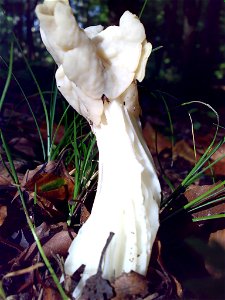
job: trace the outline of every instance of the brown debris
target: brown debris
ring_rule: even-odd
[[[158,151],[159,154],[162,150],[169,148],[168,149],[172,148],[171,147],[171,143],[168,139],[158,132],[156,133],[156,132],[150,124],[151,123],[147,122],[143,130],[143,135],[147,145],[151,152],[151,153],[155,153]],[[156,150],[157,147],[157,151]]]
[[[133,271],[129,272],[131,273],[124,273],[116,279],[112,285],[115,290],[116,296],[111,299],[114,300],[118,300],[133,299],[142,298],[146,297],[149,293],[148,283],[147,278]]]
[[[44,288],[43,294],[43,298],[41,299],[46,300],[61,300],[62,298],[58,292],[58,291],[50,287],[45,287],[47,288]]]
[[[80,298],[80,300],[101,300],[110,299],[112,298],[114,294],[113,289],[108,280],[103,279],[101,275],[101,273],[96,273],[96,274],[87,279],[85,286],[83,289],[82,294]]]
[[[4,221],[7,216],[7,206],[3,205],[0,204],[0,227],[4,222]]]
[[[53,255],[57,255],[65,257],[67,255],[68,249],[71,243],[73,238],[75,237],[75,233],[71,233],[71,234],[66,230],[62,230],[52,235],[48,230],[43,236],[43,232],[41,237],[39,238],[41,242],[45,255],[50,259]],[[35,259],[38,253],[38,249],[35,241],[29,248],[24,250],[16,261],[22,261],[30,261]]]
[[[81,225],[85,223],[89,217],[90,215],[89,211],[87,209],[83,204],[81,207],[80,223]]]
[[[207,270],[212,277],[216,279],[220,279],[225,278],[225,229],[221,229],[223,230],[217,230],[217,231],[210,234],[208,245],[210,250],[207,259],[206,257],[205,266]]]
[[[45,218],[49,218],[55,217],[57,221],[64,220],[68,208],[68,204],[69,200],[73,198],[74,184],[73,177],[69,175],[62,161],[50,161],[49,163],[40,165],[34,170],[28,170],[24,176],[21,182],[21,188],[27,195],[29,199],[28,203],[32,205],[34,211],[40,210],[40,212]],[[18,192],[14,198],[15,200],[18,196]],[[33,206],[34,202],[38,205]]]
[[[224,213],[225,211],[225,200],[221,200],[223,201],[213,204],[209,205],[192,213],[193,218],[198,218],[215,215],[217,214]],[[188,201],[189,202],[190,202],[203,194],[213,188],[220,183],[222,182],[220,181],[216,183],[211,185],[203,185],[201,186],[193,185],[188,188],[184,194]],[[215,197],[221,197],[224,195],[224,191],[222,191],[224,187],[221,187],[216,190],[217,194],[216,196],[212,197],[211,198],[209,194],[207,201],[209,201],[215,199]]]

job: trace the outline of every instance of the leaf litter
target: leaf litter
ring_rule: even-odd
[[[197,274],[203,278],[212,279],[215,284],[224,280],[224,226],[221,221],[207,223],[201,222],[197,225],[186,221],[182,218],[173,220],[177,225],[168,223],[162,226],[155,244],[148,273],[146,277],[134,272],[125,273],[111,282],[104,280],[100,271],[90,279],[83,292],[83,299],[147,299],[197,299],[205,294],[201,289],[196,291],[195,285],[189,282],[188,278],[193,277]],[[36,231],[43,247],[46,256],[50,258],[53,266],[59,275],[63,272],[63,261],[56,258],[66,257],[69,246],[76,233],[66,223],[68,212],[68,203],[73,199],[74,183],[74,177],[70,175],[61,160],[38,165],[34,170],[29,170],[29,165],[26,160],[29,155],[33,159],[34,151],[29,150],[29,138],[17,140],[12,136],[11,146],[26,159],[15,160],[22,190],[25,196],[28,209],[31,217],[36,226]],[[61,299],[48,272],[42,263],[36,244],[27,227],[16,189],[1,162],[0,169],[0,242],[1,259],[0,271],[3,288],[7,295],[11,295],[11,299],[22,299]],[[148,122],[145,127],[144,133],[154,157],[158,156],[166,174],[171,178],[174,185],[179,184],[181,177],[185,177],[186,171],[196,163],[191,139],[177,140],[172,148],[170,139],[159,132],[156,139],[153,128]],[[190,187],[182,201],[191,201],[215,185],[211,183],[208,184],[211,174],[206,173],[203,186],[199,186],[200,181]],[[183,241],[189,239],[193,235],[204,241],[204,247],[208,250],[196,258],[197,241],[189,244],[189,254],[183,255],[174,250],[176,246],[180,251],[185,248]],[[191,217],[200,217],[224,212],[224,202],[193,213]],[[212,168],[216,183],[223,179],[225,172],[224,158]],[[91,210],[82,204],[78,212],[78,217],[74,222],[78,224],[77,228],[85,222],[89,216]],[[67,280],[67,289],[68,293],[74,289],[82,273],[82,267],[79,272]],[[197,145],[197,158],[200,157],[209,143],[209,137],[199,137],[199,148]],[[225,153],[224,145],[210,160],[214,161]],[[184,274],[174,265],[183,263]],[[196,261],[195,270],[191,270],[187,265]],[[174,235],[169,243],[166,235],[171,236],[172,231]],[[170,263],[171,255],[178,259],[173,259],[174,263]]]

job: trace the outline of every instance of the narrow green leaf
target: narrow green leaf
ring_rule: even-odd
[[[209,190],[199,196],[190,202],[188,204],[184,205],[184,209],[186,209],[186,210],[195,205],[203,199],[207,197],[209,195],[214,191],[219,189],[220,187],[224,186],[225,182],[225,180],[221,182],[220,183],[213,187]]]
[[[9,62],[8,73],[5,85],[0,99],[0,111],[1,111],[5,98],[7,92],[10,84],[12,75],[13,59],[13,51],[14,47],[13,46],[13,42],[11,42],[10,51],[10,58]]]
[[[40,97],[44,112],[46,121],[47,133],[47,156],[49,162],[50,160],[50,151],[51,141],[50,130],[50,126],[49,117],[46,104],[42,91],[38,82],[29,64],[29,63],[24,54],[18,40],[14,34],[14,39],[23,57],[25,63],[28,69],[35,84],[39,93]]]
[[[47,183],[40,186],[39,187],[39,188],[41,192],[49,192],[49,191],[57,189],[67,184],[66,180],[63,178],[59,178],[48,182]]]
[[[11,169],[10,171],[12,175],[12,179],[17,185],[18,192],[20,197],[22,206],[26,217],[27,222],[35,241],[38,249],[42,258],[52,277],[56,285],[63,300],[69,300],[69,299],[61,285],[58,278],[47,257],[46,256],[39,239],[37,235],[33,224],[30,218],[27,210],[25,201],[23,193],[20,187],[18,178],[12,158],[10,152],[3,135],[1,131],[0,132],[0,136],[2,141],[3,147],[6,153],[9,164]]]
[[[217,215],[205,216],[206,217],[193,218],[192,221],[195,222],[210,220],[216,219],[225,218],[225,214],[215,214]]]
[[[145,0],[144,4],[143,5],[140,13],[139,14],[139,19],[141,19],[142,15],[147,4],[148,0]]]

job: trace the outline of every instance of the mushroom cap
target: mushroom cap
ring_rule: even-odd
[[[138,107],[138,95],[134,88],[137,89],[135,81],[142,81],[144,77],[147,60],[152,49],[151,44],[147,42],[144,28],[138,17],[127,10],[120,19],[119,26],[110,26],[104,30],[101,25],[88,27],[84,30],[79,27],[74,17],[68,1],[64,0],[52,1],[49,0],[37,6],[36,11],[37,15],[40,20],[40,30],[43,42],[50,53],[58,65],[59,69],[56,74],[57,84],[61,92],[70,104],[82,115],[97,126],[101,123],[101,119],[104,112],[104,106],[101,99],[103,94],[111,101],[120,98],[122,102],[125,94],[126,94],[126,104],[131,108],[135,102],[135,107]],[[137,109],[135,115],[141,110]],[[131,100],[127,95],[132,95]],[[135,112],[132,108],[130,111]]]
[[[57,86],[69,103],[81,114],[88,120],[93,122],[96,125],[100,123],[102,112],[103,114],[103,104],[101,98],[104,92],[104,85],[103,66],[101,61],[97,55],[95,46],[88,37],[90,34],[90,28],[87,35],[84,30],[80,29],[75,20],[71,9],[69,5],[68,1],[44,1],[44,4],[37,5],[36,12],[40,22],[40,29],[42,39],[47,49],[53,57],[59,68],[56,75]],[[94,35],[103,28],[96,27],[94,31],[92,27],[92,35]]]
[[[129,86],[135,79],[142,81],[144,77],[147,60],[152,48],[150,43],[147,43],[144,27],[136,15],[126,11],[120,19],[119,26],[111,26],[102,31],[93,38],[94,43],[96,44],[98,56],[101,58],[105,70],[104,75],[104,94],[110,99],[118,98]]]
[[[68,102],[77,112],[83,116],[89,121],[93,122],[96,125],[100,124],[103,111],[103,102],[98,100],[99,99],[94,99],[86,95],[80,88],[76,86],[74,82],[70,80],[69,79],[65,74],[62,65],[61,65],[56,72],[56,77],[57,85],[59,90]]]

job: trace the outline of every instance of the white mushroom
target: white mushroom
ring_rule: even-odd
[[[102,249],[110,232],[116,233],[107,249],[103,265],[103,277],[110,280],[118,276],[123,272],[128,272],[132,270],[145,275],[148,267],[152,247],[159,225],[158,216],[161,190],[151,155],[143,138],[138,116],[140,112],[136,80],[140,81],[144,78],[146,63],[151,51],[151,44],[146,41],[145,31],[143,26],[137,17],[127,10],[121,18],[119,26],[111,26],[102,31],[102,26],[90,27],[84,30],[80,29],[77,24],[67,1],[44,1],[44,4],[37,6],[36,12],[40,21],[41,34],[44,43],[58,65],[56,76],[58,88],[70,104],[92,124],[92,130],[96,136],[99,153],[99,175],[97,192],[91,214],[87,222],[83,225],[71,246],[65,264],[65,272],[71,276],[82,264],[86,265],[82,278],[74,293],[75,298],[79,296],[87,278],[96,273]],[[103,94],[108,101],[102,101]]]

